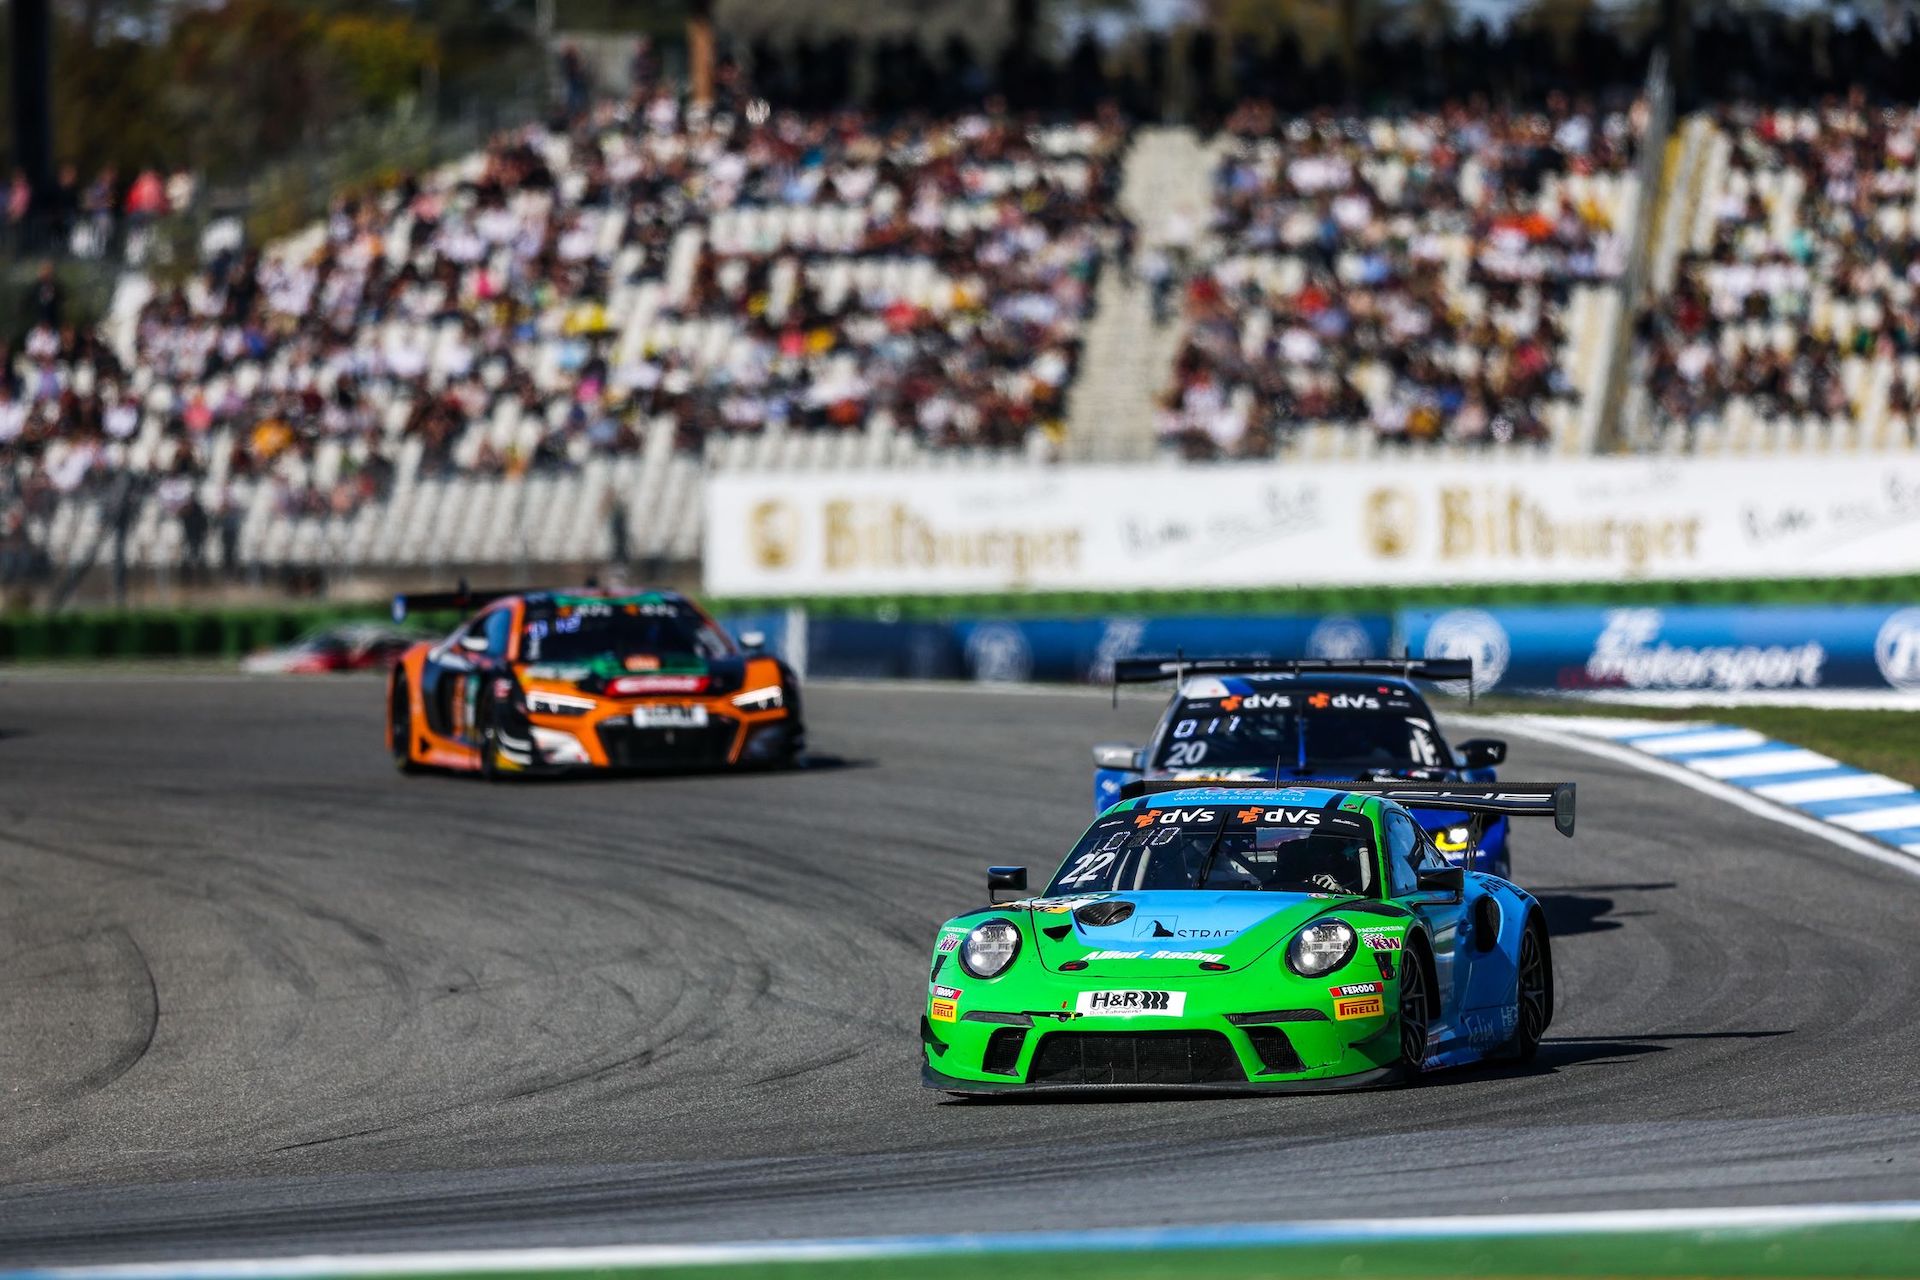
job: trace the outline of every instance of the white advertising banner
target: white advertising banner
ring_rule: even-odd
[[[1860,458],[1493,460],[1473,461],[1382,460],[1369,465],[1239,465],[711,474],[705,491],[706,590],[719,595],[849,594],[1048,589],[1168,588],[1841,576],[1920,572],[1920,456]]]

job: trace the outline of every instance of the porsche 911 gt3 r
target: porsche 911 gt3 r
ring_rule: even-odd
[[[1174,681],[1174,695],[1144,746],[1110,743],[1095,746],[1094,810],[1098,812],[1119,799],[1126,784],[1141,780],[1172,781],[1407,778],[1424,781],[1492,782],[1507,750],[1504,741],[1476,738],[1449,745],[1415,681],[1472,680],[1472,663],[1463,659],[1278,659],[1262,657],[1171,658],[1138,657],[1115,662],[1114,683]],[[1417,815],[1447,858],[1505,877],[1511,873],[1507,820],[1436,811]]]
[[[1251,1091],[1319,1090],[1380,1085],[1490,1058],[1530,1059],[1554,1015],[1551,952],[1545,912],[1531,895],[1507,881],[1448,863],[1411,815],[1424,807],[1553,819],[1563,835],[1574,831],[1572,784],[1288,784],[1205,786],[1148,782],[1145,792],[1102,813],[1069,853],[1041,896],[1000,903],[955,917],[937,931],[921,1028],[924,1085],[957,1094],[1128,1086],[1182,1086]],[[989,898],[1025,891],[1026,868],[990,870]]]
[[[674,592],[464,592],[396,597],[395,613],[486,605],[443,640],[415,644],[391,670],[387,692],[387,747],[403,771],[425,765],[497,775],[586,769],[641,769],[784,765],[794,761],[805,746],[798,679],[785,663],[762,650],[757,635],[737,642],[694,603]]]

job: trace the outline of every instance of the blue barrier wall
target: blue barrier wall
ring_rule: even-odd
[[[998,681],[1106,682],[1115,657],[1146,653],[1249,654],[1280,656],[1359,657],[1385,655],[1391,642],[1392,622],[1386,615],[1282,616],[1260,617],[1193,617],[1054,619],[965,619],[948,622],[882,622],[835,618],[813,618],[807,624],[807,670],[813,676],[954,679]]]
[[[1525,608],[1405,610],[1392,619],[1384,615],[1026,619],[885,622],[781,612],[726,617],[730,631],[762,630],[774,652],[802,661],[810,676],[832,677],[1105,683],[1115,657],[1150,654],[1364,657],[1402,653],[1473,658],[1478,689],[1630,689],[1729,692],[1823,688],[1920,690],[1920,608],[1887,606],[1614,608],[1541,606]]]

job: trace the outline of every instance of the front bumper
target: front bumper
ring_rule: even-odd
[[[1293,978],[1257,985],[1245,972],[1168,985],[1185,989],[1181,1016],[1111,1016],[1070,1013],[1082,989],[1051,974],[997,991],[998,984],[973,983],[956,1002],[931,998],[921,1021],[923,1085],[955,1093],[1054,1092],[1125,1089],[1192,1089],[1210,1091],[1310,1091],[1375,1087],[1401,1079],[1397,983],[1380,975],[1364,954],[1335,976],[1311,983]],[[1331,987],[1357,983],[1379,983],[1378,1012],[1355,1013],[1355,1005],[1332,997]]]

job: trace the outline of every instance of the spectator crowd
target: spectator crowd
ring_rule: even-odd
[[[483,475],[575,466],[590,456],[637,451],[650,428],[668,422],[680,448],[696,449],[714,435],[782,430],[901,429],[935,445],[1020,446],[1058,433],[1098,272],[1122,232],[1112,201],[1127,130],[1111,115],[1053,127],[995,106],[886,123],[859,113],[777,111],[729,86],[712,111],[657,89],[507,133],[466,162],[338,199],[324,225],[275,249],[223,251],[191,278],[153,293],[115,346],[39,307],[0,370],[0,477],[35,505],[126,470],[157,477],[178,507],[225,504],[230,486],[270,484],[284,514],[346,514],[385,489],[398,466]]]
[[[1328,424],[1373,432],[1382,442],[1523,443],[1547,438],[1551,407],[1577,398],[1567,371],[1569,301],[1576,287],[1609,281],[1623,269],[1624,247],[1619,219],[1636,128],[1631,112],[1553,95],[1540,111],[1497,111],[1480,102],[1390,116],[1280,115],[1263,103],[1247,103],[1233,114],[1213,178],[1211,222],[1185,293],[1186,332],[1161,409],[1162,439],[1191,456],[1265,456],[1305,426]]]
[[[1920,184],[1916,181],[1920,110],[1873,104],[1859,91],[1806,110],[1742,103],[1723,106],[1713,115],[1726,159],[1703,198],[1697,233],[1681,257],[1672,291],[1639,317],[1639,342],[1649,421],[1657,437],[1688,446],[1702,424],[1737,417],[1808,424],[1828,437],[1872,426],[1901,442],[1914,439],[1916,400],[1920,400]]]

